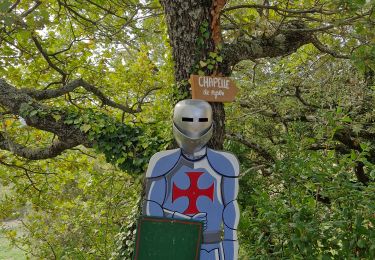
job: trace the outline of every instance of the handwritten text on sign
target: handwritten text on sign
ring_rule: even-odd
[[[203,76],[195,75],[191,75],[190,80],[191,85],[192,89],[192,99],[200,99],[212,102],[229,102],[233,101],[238,90],[234,83],[231,79],[223,77]]]

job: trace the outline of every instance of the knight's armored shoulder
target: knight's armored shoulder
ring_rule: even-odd
[[[181,149],[177,148],[179,149],[168,150],[155,153],[151,158],[149,162],[148,168],[146,174],[146,178],[154,178],[162,176],[166,174],[171,170],[172,170],[177,163],[181,155]]]
[[[239,163],[237,157],[233,154],[228,152],[218,151],[210,149],[207,149],[207,157],[210,164],[213,169],[218,173],[226,177],[233,177],[235,178],[239,176]]]

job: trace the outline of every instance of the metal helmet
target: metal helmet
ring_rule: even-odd
[[[189,154],[193,154],[199,151],[205,146],[212,136],[212,109],[209,103],[202,100],[197,100],[187,99],[181,101],[177,103],[174,109],[173,120],[173,133],[179,147],[183,149],[183,151]]]

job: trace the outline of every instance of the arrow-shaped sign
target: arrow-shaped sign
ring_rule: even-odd
[[[198,99],[205,100],[211,102],[233,102],[238,91],[238,89],[235,84],[230,78],[213,76],[207,76],[191,75],[190,80],[192,91],[192,99]]]

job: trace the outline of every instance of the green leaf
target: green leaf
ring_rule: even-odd
[[[57,122],[61,119],[61,115],[55,114],[52,115],[52,116],[55,120]]]
[[[87,124],[83,124],[80,128],[80,130],[86,133],[87,132],[91,129],[91,125]]]
[[[12,4],[9,0],[2,0],[0,3],[0,12],[2,13],[6,13],[9,9]]]
[[[366,241],[362,239],[359,239],[357,242],[357,246],[360,248],[365,248],[366,246]]]
[[[29,115],[30,117],[35,116],[38,112],[38,110],[32,110]]]
[[[207,63],[203,61],[200,61],[199,63],[201,68],[202,67],[203,69],[203,67],[207,66]]]
[[[198,46],[199,45],[203,45],[204,44],[204,40],[202,38],[198,38],[197,41]]]
[[[213,52],[209,52],[209,56],[212,58],[216,58],[217,57],[217,53]]]
[[[341,119],[341,122],[350,123],[352,122],[352,119],[348,116],[347,115],[345,116]]]
[[[201,26],[208,28],[208,24],[209,25],[207,20],[206,20],[204,21],[203,21]]]
[[[370,177],[375,180],[375,169],[370,172]]]

